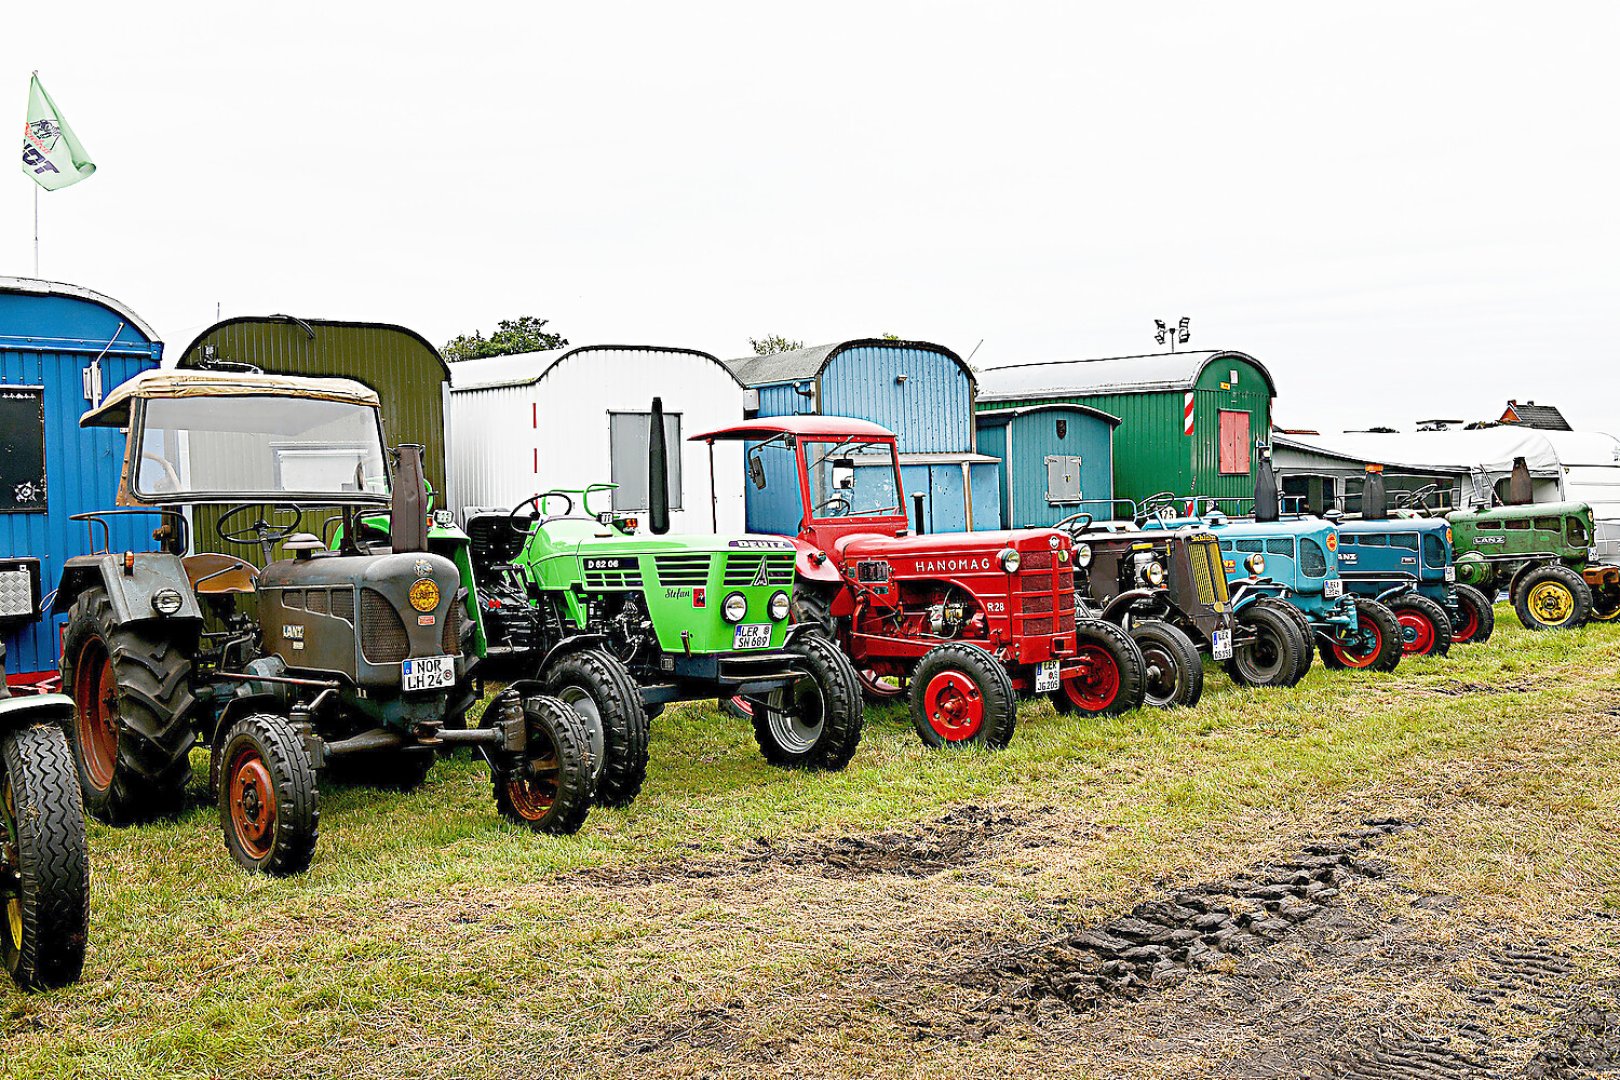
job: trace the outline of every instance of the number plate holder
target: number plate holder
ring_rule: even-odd
[[[1338,599],[1343,595],[1344,587],[1344,583],[1342,579],[1330,579],[1324,582],[1323,593],[1324,599]]]
[[[1214,630],[1211,635],[1211,651],[1212,659],[1219,661],[1231,660],[1234,654],[1233,635],[1232,630]]]
[[[1036,667],[1035,682],[1035,692],[1040,693],[1056,692],[1059,688],[1061,681],[1061,662],[1055,659],[1040,662]]]
[[[408,659],[402,662],[402,690],[406,693],[451,688],[455,681],[454,657],[447,655]]]
[[[734,649],[744,650],[768,648],[771,640],[772,624],[765,623],[761,624],[739,624],[734,629]]]

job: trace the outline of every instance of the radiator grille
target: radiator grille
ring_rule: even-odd
[[[1299,548],[1299,564],[1302,572],[1306,577],[1319,578],[1325,576],[1327,568],[1326,555],[1320,544],[1309,538],[1301,538]]]
[[[587,568],[584,572],[584,581],[587,588],[592,590],[615,589],[640,589],[643,584],[643,577],[638,566],[619,569],[597,569]]]
[[[794,581],[794,557],[791,552],[769,553],[730,554],[726,559],[723,582],[726,587],[745,587],[757,584],[784,587],[791,586]],[[760,581],[760,573],[763,565],[764,577]]]
[[[352,587],[333,588],[331,595],[331,614],[352,624],[354,620],[354,591]]]
[[[656,556],[655,561],[656,572],[660,584],[667,586],[702,586],[707,584],[712,558],[710,554],[682,555]]]
[[[1053,597],[1049,594],[1031,595],[1024,598],[1022,602],[1023,613],[1030,615],[1046,614],[1052,612],[1054,607]]]
[[[441,641],[441,646],[443,653],[451,655],[457,655],[461,653],[460,640],[463,617],[459,601],[450,605],[445,615]]]
[[[1214,539],[1205,538],[1191,541],[1190,562],[1196,594],[1201,605],[1211,606],[1218,602],[1225,603],[1230,599],[1227,582],[1218,545]]]
[[[1266,541],[1266,553],[1289,558],[1294,558],[1294,544],[1292,538],[1273,538]]]
[[[315,614],[325,615],[329,613],[329,593],[325,590],[316,590],[312,589],[307,592],[307,610]]]
[[[358,628],[363,656],[370,663],[376,664],[402,662],[408,657],[409,647],[406,628],[398,612],[381,594],[371,589],[363,589],[360,600],[360,623]]]

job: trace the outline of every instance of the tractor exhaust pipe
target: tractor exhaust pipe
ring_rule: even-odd
[[[1388,499],[1383,473],[1383,466],[1368,464],[1366,468],[1366,472],[1362,494],[1362,518],[1366,520],[1387,520],[1389,516]]]
[[[661,397],[653,397],[649,425],[649,525],[651,533],[658,535],[668,534],[670,527],[670,504],[668,458],[663,406]]]
[[[1507,505],[1531,505],[1534,501],[1533,483],[1526,457],[1515,457],[1509,482]]]
[[[424,446],[417,444],[401,444],[394,451],[394,475],[392,479],[392,500],[390,526],[392,549],[395,553],[427,552],[428,519],[426,486],[423,465]]]
[[[1257,522],[1277,522],[1280,518],[1280,501],[1278,487],[1271,463],[1271,454],[1269,445],[1261,443],[1257,445],[1258,466],[1256,476],[1254,516]]]

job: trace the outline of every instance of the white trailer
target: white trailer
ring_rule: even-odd
[[[717,490],[711,499],[709,447],[685,441],[689,435],[741,421],[753,396],[714,355],[696,350],[656,346],[590,345],[453,362],[447,444],[453,506],[459,518],[468,507],[511,507],[542,491],[608,482],[620,485],[610,498],[593,503],[593,509],[643,515],[649,508],[649,434],[652,399],[659,396],[665,416],[672,533],[744,532],[742,443],[722,443],[713,448]]]

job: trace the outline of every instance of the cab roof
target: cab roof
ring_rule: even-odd
[[[893,431],[875,423],[846,417],[809,415],[761,418],[690,436],[688,441],[762,440],[785,434],[801,438],[849,438],[896,439]]]
[[[376,392],[356,381],[336,378],[317,378],[269,374],[165,369],[142,372],[112,390],[100,406],[81,416],[80,426],[126,427],[129,423],[131,405],[135,400],[174,399],[195,397],[264,396],[305,398],[380,408],[380,400]]]

